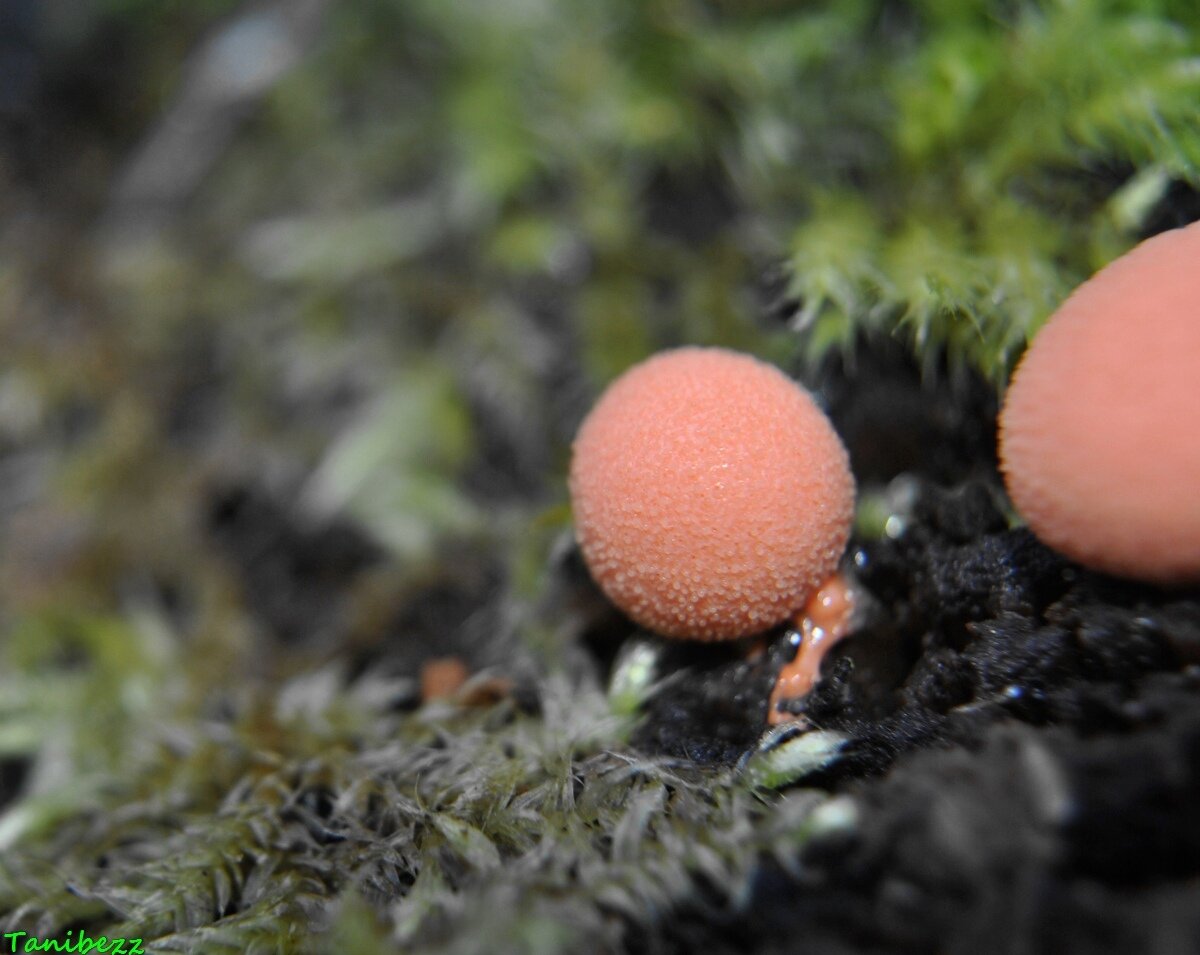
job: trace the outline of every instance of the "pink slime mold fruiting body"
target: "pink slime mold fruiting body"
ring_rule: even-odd
[[[1200,222],[1150,238],[1085,282],[1067,299],[1034,340],[1014,374],[1000,419],[1000,455],[1010,497],[1035,534],[1050,546],[1082,564],[1113,574],[1167,585],[1200,581]]]
[[[578,542],[592,575],[609,598],[638,624],[665,636],[711,640],[736,638],[761,632],[791,616],[835,568],[847,542],[853,511],[854,487],[846,452],[830,423],[806,391],[774,367],[748,356],[716,348],[684,348],[661,353],[630,369],[609,387],[581,426],[573,448],[570,484]]]

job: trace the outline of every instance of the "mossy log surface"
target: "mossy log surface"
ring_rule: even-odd
[[[1180,951],[1200,940],[1200,595],[1108,579],[1062,560],[1018,526],[996,470],[995,419],[1004,381],[1029,337],[1075,284],[1147,235],[1200,218],[1200,7],[1189,0],[597,0],[587,3],[402,0],[8,2],[0,17],[0,930],[46,939],[137,937],[156,952],[480,953]],[[815,390],[847,445],[862,494],[847,562],[864,592],[863,626],[829,658],[817,691],[793,707],[809,729],[765,730],[767,696],[792,646],[783,630],[725,648],[668,643],[638,630],[603,601],[572,542],[565,478],[572,434],[603,385],[649,352],[686,343],[740,348],[774,362]],[[450,657],[466,666],[467,683],[423,699],[422,669]]]

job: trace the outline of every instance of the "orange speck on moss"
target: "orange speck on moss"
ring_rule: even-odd
[[[627,371],[607,390],[582,425],[574,445],[570,484],[578,542],[592,575],[610,599],[639,624],[666,636],[714,640],[740,637],[764,631],[789,617],[835,568],[848,539],[854,503],[854,485],[844,448],[830,423],[806,391],[774,367],[749,356],[722,349],[684,348],[659,354]]]
[[[420,684],[422,701],[444,699],[450,697],[466,683],[470,673],[464,661],[457,657],[439,657],[426,660],[420,669]]]

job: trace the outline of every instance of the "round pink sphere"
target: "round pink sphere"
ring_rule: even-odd
[[[1000,419],[1000,455],[1010,497],[1037,536],[1050,546],[1084,565],[1116,575],[1167,584],[1200,580],[1200,223],[1154,236],[1102,269],[1068,298],[1033,341],[1014,374]]]
[[[855,490],[845,450],[829,421],[805,390],[770,364],[725,349],[689,347],[661,353],[628,370],[608,388],[580,428],[573,449],[570,483],[577,537],[588,568],[608,597],[636,622],[661,635],[711,640],[741,637],[763,631],[792,615],[836,567],[849,537]]]

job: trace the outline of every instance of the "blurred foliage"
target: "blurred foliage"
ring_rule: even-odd
[[[1130,244],[1171,180],[1200,184],[1200,144],[1195,117],[1200,84],[1197,13],[1186,4],[1057,0],[1041,3],[810,3],[720,7],[694,1],[568,5],[530,0],[516,4],[349,4],[304,72],[276,92],[270,142],[292,148],[282,189],[309,182],[306,203],[315,208],[375,203],[390,189],[408,199],[389,245],[368,232],[355,241],[349,222],[320,232],[344,244],[360,275],[449,242],[456,254],[440,263],[450,298],[428,303],[443,320],[460,320],[507,284],[540,275],[582,292],[563,303],[584,337],[588,369],[603,382],[650,349],[678,341],[753,344],[739,290],[770,259],[790,255],[792,291],[802,303],[794,324],[811,356],[867,327],[905,334],[925,353],[942,349],[1000,379],[1031,332],[1074,284]],[[243,193],[265,203],[273,191],[261,183]],[[370,230],[384,213],[363,210],[360,228]],[[258,162],[259,171],[273,177],[283,164]],[[306,256],[294,247],[288,259],[296,269]],[[356,241],[377,251],[354,254]]]
[[[426,555],[433,547],[432,528],[460,534],[481,521],[471,501],[442,476],[459,468],[470,450],[470,424],[451,382],[440,368],[409,370],[379,404],[338,437],[312,475],[305,489],[305,502],[315,514],[329,516],[347,511],[399,556],[410,558]]]
[[[568,525],[562,477],[571,433],[599,387],[652,350],[681,343],[729,344],[792,366],[870,333],[903,336],[930,365],[945,353],[1001,381],[1027,338],[1074,284],[1143,235],[1178,188],[1200,187],[1200,7],[1191,0],[596,0],[294,0],[284,3],[17,0],[36,31],[3,39],[37,63],[36,77],[0,91],[0,532],[0,912],[45,936],[75,925],[155,936],[166,951],[314,950],[333,937],[345,951],[619,950],[623,929],[649,931],[700,884],[725,887],[732,907],[760,855],[780,855],[811,832],[815,796],[756,791],[791,779],[828,753],[776,749],[744,775],[642,759],[625,745],[637,671],[612,696],[540,675],[543,717],[517,710],[509,698],[487,710],[415,705],[412,692],[425,651],[545,670],[582,625],[578,607],[556,601],[546,555]],[[204,67],[266,35],[296,59],[278,81],[247,94]],[[164,195],[139,195],[129,171],[160,157],[198,170]],[[223,503],[225,488],[254,488],[274,506],[246,514]]]

